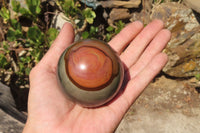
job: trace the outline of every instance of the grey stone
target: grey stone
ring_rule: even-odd
[[[99,0],[79,0],[84,3],[88,6],[94,8],[92,9],[96,9],[100,4],[101,3],[97,1]]]
[[[200,13],[200,0],[183,0],[183,1],[186,5],[194,10],[199,13]]]
[[[95,9],[99,6],[101,5],[102,6],[105,8],[121,7],[130,8],[135,8],[139,7],[139,6],[141,2],[141,0],[130,0],[126,1],[120,0],[109,0],[105,1],[101,0],[97,1],[99,0],[79,0],[84,3],[88,6],[93,8],[94,9]]]
[[[132,8],[138,8],[141,3],[141,0],[130,0],[126,1],[118,0],[108,0],[106,1],[100,1],[100,4],[105,8],[112,8],[117,7]]]
[[[157,5],[156,4],[152,10],[151,19],[161,19],[165,23],[165,27],[169,29],[172,33],[172,37],[165,50],[169,57],[169,60],[167,64],[163,70],[165,73],[171,76],[178,77],[189,77],[194,76],[200,73],[200,58],[199,54],[200,50],[199,51],[200,43],[200,25],[191,9],[183,5],[176,2],[167,2],[169,3],[164,3]]]
[[[59,30],[61,30],[63,26],[66,22],[70,23],[70,19],[64,15],[64,13],[57,11],[55,11],[55,14],[53,18],[51,23],[51,27],[55,28]]]
[[[129,110],[119,125],[115,133],[200,133],[200,101],[199,94],[193,89],[188,89],[185,85],[189,81],[178,81],[167,78],[163,76],[155,80],[156,82],[150,84]]]
[[[21,133],[23,129],[24,125],[24,124],[15,119],[6,113],[1,109],[0,110],[0,120],[1,118],[0,123],[0,133]]]
[[[15,102],[11,94],[10,90],[11,89],[0,82],[0,108],[1,112],[5,112],[3,113],[8,115],[6,116],[12,117],[12,119],[21,122],[19,123],[24,123],[26,122],[26,118],[27,116],[21,112],[16,109]],[[0,124],[1,126],[1,122]]]

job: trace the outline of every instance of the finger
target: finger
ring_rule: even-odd
[[[120,57],[121,59],[125,64],[127,68],[128,68],[137,61],[140,56],[143,52],[147,46],[156,35],[163,27],[164,25],[162,21],[160,20],[154,20],[144,28],[141,32],[131,43],[121,55]]]
[[[74,31],[72,25],[69,23],[65,23],[59,34],[53,43],[48,51],[45,55],[40,62],[42,65],[43,63],[45,67],[46,66],[56,68],[59,58],[64,50],[72,43],[73,43],[74,39]]]
[[[139,59],[129,70],[130,78],[131,78],[135,77],[138,73],[144,69],[147,64],[153,59],[153,57],[159,53],[164,49],[171,37],[171,32],[169,30],[165,29],[164,29],[162,30],[161,30],[146,49]]]
[[[168,58],[166,54],[162,53],[161,53],[154,57],[154,58],[139,74],[128,82],[124,90],[124,92],[122,92],[121,96],[120,96],[113,102],[108,106],[119,113],[118,115],[123,115],[133,103],[136,99],[142,92],[145,88],[152,80],[161,70],[165,65],[167,62]]]
[[[63,26],[59,34],[51,46],[51,48],[57,47],[61,48],[61,50],[65,49],[66,48],[74,41],[74,31],[72,25],[70,23],[66,22]]]
[[[118,34],[109,42],[110,46],[118,53],[121,53],[124,48],[129,44],[142,29],[143,28],[143,24],[139,21],[135,21],[135,22],[129,24]]]

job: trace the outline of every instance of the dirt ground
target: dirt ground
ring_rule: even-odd
[[[146,89],[142,94],[136,101],[129,110],[120,124],[115,133],[200,133],[200,95],[199,91],[190,85],[193,79],[185,80],[180,80],[167,78],[163,75],[156,78]],[[1,110],[0,111],[0,116],[1,120],[0,125],[0,133],[21,133],[23,128],[24,124],[18,121]]]
[[[197,92],[200,91],[196,89],[189,84],[188,80],[175,80],[164,77],[166,76],[162,76],[157,78],[155,82],[151,83],[144,92],[137,100],[127,113],[115,133],[200,133],[200,94]]]

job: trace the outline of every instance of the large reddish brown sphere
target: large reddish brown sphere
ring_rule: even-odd
[[[116,95],[120,88],[123,80],[124,74],[123,67],[121,62],[119,58],[110,46],[101,41],[97,40],[91,40],[87,39],[89,40],[84,40],[77,42],[73,44],[65,50],[60,58],[58,65],[58,75],[59,81],[64,91],[69,98],[74,101],[86,107],[94,107],[99,106],[104,104],[110,100]]]
[[[107,83],[110,79],[112,75],[112,63],[111,59],[100,50],[92,47],[80,47],[80,48],[75,51],[73,51],[68,57],[67,55],[65,60],[66,62],[66,70],[71,80],[78,85],[83,87],[84,88],[88,88],[87,90],[93,91],[92,90]]]

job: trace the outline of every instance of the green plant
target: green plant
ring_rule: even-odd
[[[22,7],[21,6],[19,2],[15,0],[11,1],[12,8],[15,13],[14,17],[15,18],[11,19],[9,10],[5,7],[0,8],[0,14],[4,20],[4,22],[8,25],[8,29],[5,33],[5,40],[2,42],[0,42],[0,62],[1,70],[6,71],[11,70],[15,71],[14,72],[16,83],[11,83],[19,86],[23,85],[28,84],[28,76],[30,71],[40,60],[46,52],[50,46],[51,44],[58,34],[58,30],[53,28],[45,28],[48,27],[42,24],[41,25],[41,20],[40,16],[41,10],[40,0],[26,0],[26,8]],[[19,20],[22,15],[24,17],[22,18],[27,18],[31,20],[32,21],[29,27],[27,27],[23,28],[23,26],[20,22]],[[12,59],[12,61],[15,65],[11,64],[9,60],[7,59]]]
[[[196,73],[195,78],[200,81],[200,73],[198,74],[197,75]]]
[[[154,3],[163,3],[165,1],[163,0],[154,0]]]
[[[26,0],[27,8],[21,7],[20,2],[15,0],[12,0],[11,3],[13,10],[14,11],[17,13],[20,13],[21,15],[26,17],[36,22],[37,20],[37,16],[39,15],[41,11],[40,4],[40,0]]]
[[[46,33],[46,37],[45,35],[47,42],[48,40],[49,47],[51,45],[56,38],[58,34],[58,30],[54,28],[49,28],[47,32]]]
[[[8,63],[7,59],[5,55],[1,53],[0,56],[0,64],[1,68],[7,69],[5,68],[9,65],[9,61]]]
[[[91,26],[89,30],[90,31],[84,31],[82,34],[82,38],[85,39],[90,38],[94,38],[97,34],[99,30],[98,27]]]
[[[70,18],[71,21],[74,26],[77,30],[83,28],[81,27],[85,27],[86,23],[93,24],[95,17],[96,19],[96,14],[92,9],[87,7],[88,8],[82,8],[81,5],[78,0],[58,0],[57,3],[61,8],[61,9],[65,14],[68,18]],[[75,22],[76,21],[78,22]]]
[[[7,69],[9,67],[10,63],[7,58],[7,56],[10,52],[8,44],[4,41],[3,41],[0,46],[1,46],[0,49],[0,68]]]
[[[96,14],[91,8],[87,8],[83,10],[83,15],[86,20],[89,24],[93,24],[95,17],[96,19]]]
[[[26,46],[32,47],[31,53],[32,57],[32,58],[36,63],[39,62],[40,58],[41,59],[45,52],[44,50],[48,48],[48,44],[46,45],[45,46],[44,36],[45,36],[43,32],[36,26],[32,26],[34,27],[30,27],[27,33],[27,37],[28,39],[26,43]]]
[[[81,14],[81,10],[78,8],[81,6],[79,2],[76,0],[58,0],[57,3],[62,9],[66,16],[69,17],[73,18],[76,17],[76,16]]]
[[[5,24],[6,23],[7,23],[10,18],[10,14],[9,10],[5,7],[2,7],[0,11],[0,15],[3,19]]]
[[[22,28],[20,23],[15,19],[11,19],[10,21],[11,27],[9,27],[7,34],[7,39],[10,41],[14,41],[20,38],[23,38]]]
[[[106,40],[109,41],[114,34],[115,30],[114,32],[114,27],[110,26],[106,28],[107,33],[106,34]]]
[[[115,23],[115,24],[117,28],[115,28],[115,33],[117,34],[124,28],[125,24],[125,23],[120,20],[119,21]]]
[[[105,37],[107,42],[108,41],[113,37],[113,36],[117,34],[124,28],[125,24],[126,23],[123,23],[120,19],[117,23],[116,21],[115,24],[116,27],[109,26],[106,28],[107,34],[106,32],[106,37]]]
[[[36,26],[32,26],[34,27],[30,27],[27,33],[28,42],[32,45],[31,46],[39,47],[41,43],[42,45],[44,42],[44,33]]]

